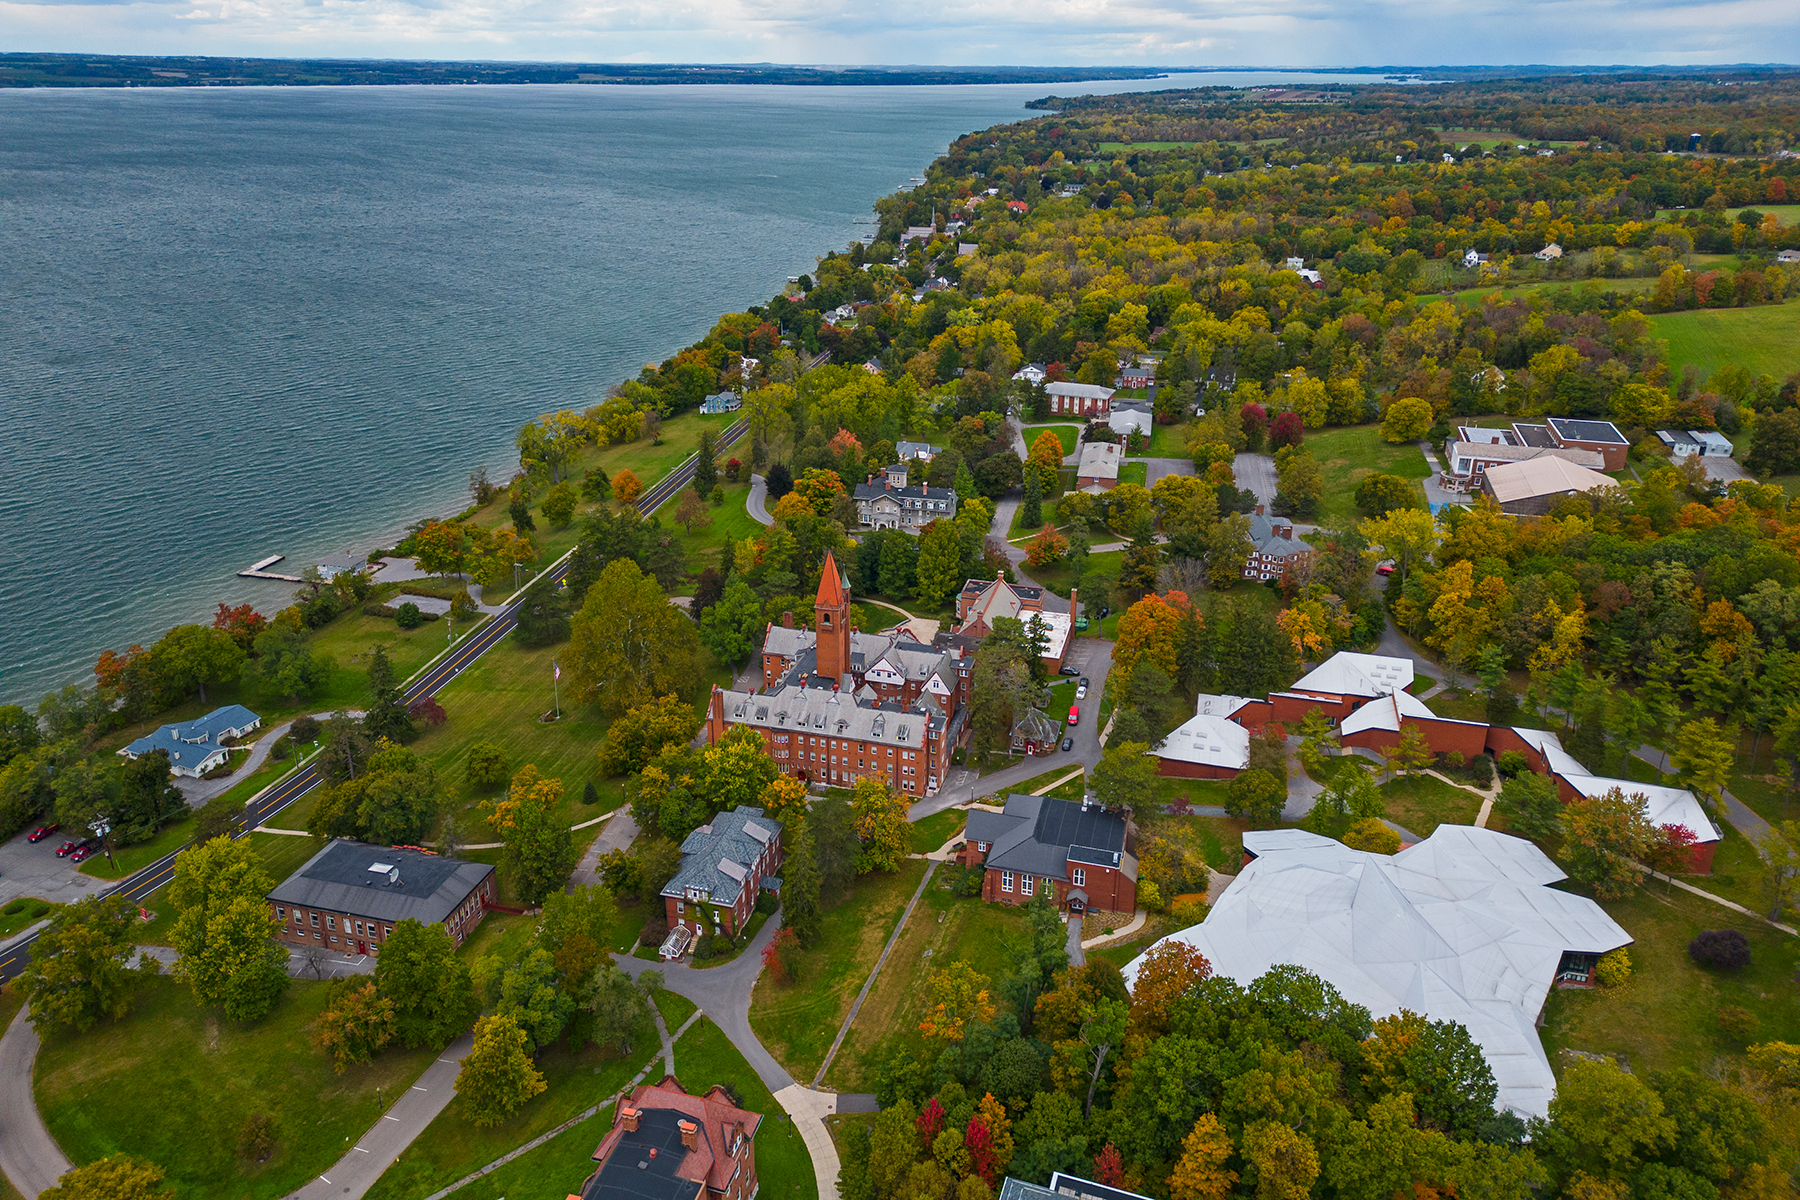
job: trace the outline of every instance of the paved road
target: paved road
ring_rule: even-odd
[[[1252,492],[1265,508],[1272,508],[1277,488],[1277,481],[1272,457],[1264,454],[1238,453],[1234,460],[1234,473],[1238,488]]]
[[[72,1166],[44,1125],[35,1105],[31,1082],[39,1038],[24,1009],[20,1010],[0,1040],[0,1085],[0,1169],[27,1200],[55,1184]]]
[[[746,500],[747,511],[752,518],[765,526],[773,524],[773,518],[766,509],[767,491],[764,476],[752,474],[750,487]]]
[[[1158,480],[1169,475],[1186,475],[1191,476],[1196,474],[1192,460],[1185,458],[1156,457],[1158,458],[1136,458],[1128,461],[1144,462],[1147,466],[1145,487],[1153,487]]]

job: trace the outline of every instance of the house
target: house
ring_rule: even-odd
[[[1548,262],[1561,259],[1564,253],[1560,245],[1551,242],[1533,256],[1538,260]]]
[[[1535,447],[1503,442],[1472,442],[1457,440],[1446,446],[1447,469],[1440,473],[1440,484],[1448,490],[1465,492],[1480,490],[1487,468],[1549,456],[1560,458],[1582,467],[1597,471],[1604,465],[1604,456],[1597,452],[1573,447],[1567,448],[1557,446]],[[1470,432],[1487,433],[1500,433],[1504,431],[1479,430]]]
[[[1406,1011],[1463,1025],[1486,1057],[1498,1088],[1497,1105],[1525,1117],[1546,1116],[1556,1081],[1534,1024],[1553,985],[1586,981],[1599,956],[1629,944],[1633,939],[1592,900],[1550,887],[1567,876],[1531,842],[1482,828],[1443,823],[1430,836],[1390,857],[1351,849],[1338,842],[1296,829],[1245,832],[1242,838],[1248,861],[1202,923],[1168,936],[1203,952],[1216,974],[1246,986],[1279,964],[1293,964],[1317,975],[1377,1019]],[[1128,985],[1135,985],[1143,955],[1123,968]]]
[[[1800,250],[1789,249],[1779,251],[1776,256],[1777,263],[1784,264],[1789,264],[1800,263]]]
[[[863,368],[866,373],[875,376],[880,376],[882,372],[882,367],[878,360],[874,359],[870,359],[863,364]]]
[[[1109,490],[1117,485],[1123,447],[1117,443],[1089,442],[1082,446],[1078,462],[1076,485],[1078,490]]]
[[[1053,1172],[1048,1187],[1037,1185],[1008,1176],[1004,1177],[997,1200],[1150,1200],[1141,1194],[1087,1180],[1060,1172]]]
[[[853,304],[843,304],[831,311],[826,317],[829,322],[838,325],[843,325],[856,320],[856,310]]]
[[[1409,692],[1395,691],[1365,703],[1341,719],[1338,730],[1339,742],[1346,747],[1371,749],[1385,753],[1400,745],[1408,729],[1417,729],[1433,754],[1461,753],[1466,760],[1484,753],[1489,728],[1486,723],[1442,718]]]
[[[1018,200],[1007,200],[1006,207],[1009,212],[1023,214],[1028,211],[1028,206],[1025,202]]]
[[[742,399],[736,392],[726,391],[705,396],[699,410],[702,415],[722,414],[739,411],[742,406]]]
[[[1118,372],[1115,381],[1119,389],[1126,390],[1142,389],[1150,387],[1154,381],[1154,367],[1134,366],[1124,367]]]
[[[928,243],[938,234],[934,225],[925,226],[911,226],[904,231],[898,244],[903,247],[910,241],[916,240],[921,242]]]
[[[1448,152],[1444,152],[1441,156],[1442,164],[1451,165],[1456,162],[1455,156]]]
[[[1079,913],[1089,910],[1131,912],[1136,909],[1138,866],[1135,854],[1135,832],[1126,813],[1110,811],[1088,801],[1076,802],[1015,793],[1009,796],[1001,813],[980,809],[970,810],[960,862],[966,867],[984,866],[983,900],[1017,905],[1040,895],[1050,898],[1057,908]]]
[[[1733,451],[1732,443],[1717,431],[1700,431],[1660,430],[1656,436],[1668,447],[1675,458],[1693,456],[1729,458]]]
[[[913,460],[921,460],[929,462],[942,452],[942,448],[923,442],[903,441],[896,443],[896,453],[901,463]]]
[[[569,1200],[753,1200],[760,1189],[753,1141],[764,1117],[736,1106],[723,1086],[716,1085],[700,1097],[688,1093],[671,1074],[656,1083],[639,1086],[617,1106],[613,1126],[591,1157],[598,1167]]]
[[[426,925],[442,925],[459,947],[498,899],[497,879],[493,865],[458,860],[415,848],[376,846],[345,839],[334,839],[266,896],[278,926],[276,938],[283,943],[364,955],[377,954],[400,920],[414,919]]]
[[[1250,732],[1244,727],[1228,718],[1241,704],[1231,706],[1229,711],[1214,711],[1226,706],[1220,702],[1238,701],[1237,697],[1221,697],[1203,694],[1198,698],[1196,714],[1173,731],[1147,753],[1158,760],[1157,774],[1164,776],[1201,779],[1232,779],[1247,768]]]
[[[334,580],[341,574],[365,572],[371,568],[365,557],[360,557],[347,551],[341,551],[321,558],[316,565],[321,577],[327,580]]]
[[[761,890],[778,890],[780,881],[773,876],[782,859],[781,841],[782,823],[764,815],[760,807],[744,806],[714,815],[708,824],[693,830],[681,844],[682,864],[662,890],[669,929],[686,928],[697,937],[710,933],[735,938],[750,918]]]
[[[1046,376],[1045,366],[1041,363],[1027,363],[1012,375],[1013,380],[1026,382],[1034,386],[1042,384]]]
[[[1045,611],[1043,589],[998,579],[992,581],[968,579],[956,598],[957,626],[954,634],[977,640],[986,638],[992,632],[994,619],[1002,617],[1020,620],[1028,625],[1035,621],[1041,626],[1045,648],[1040,656],[1050,674],[1054,675],[1060,672],[1072,639],[1074,614],[1079,611],[1078,590],[1071,589],[1068,612]]]
[[[1258,505],[1258,511],[1251,515],[1249,531],[1252,548],[1243,567],[1243,577],[1266,582],[1282,580],[1290,570],[1310,561],[1314,553],[1310,545],[1293,537],[1293,524],[1285,518],[1265,516]]]
[[[1320,271],[1305,268],[1293,272],[1315,289],[1321,288],[1325,285]]]
[[[1466,251],[1462,261],[1465,268],[1472,269],[1490,263],[1489,255],[1478,252],[1472,248]]]
[[[1094,416],[1108,412],[1115,389],[1097,385],[1059,381],[1046,386],[1051,414],[1062,415]]]
[[[1616,472],[1624,469],[1629,442],[1616,426],[1610,422],[1599,420],[1549,417],[1544,424],[1556,445],[1565,448],[1579,448],[1600,452],[1605,458],[1604,472]]]
[[[979,250],[979,245],[971,243],[963,243],[959,242],[957,245],[957,255],[959,258],[964,257],[971,257],[977,254]]]
[[[1516,515],[1543,515],[1548,513],[1556,501],[1565,496],[1588,493],[1618,486],[1608,476],[1557,457],[1540,457],[1525,461],[1496,466],[1486,470],[1480,489],[1504,511]]]
[[[1282,692],[1269,694],[1267,719],[1297,726],[1315,706],[1328,718],[1338,721],[1370,701],[1410,687],[1414,679],[1413,666],[1409,659],[1351,652],[1338,652]]]
[[[117,753],[130,761],[159,749],[168,755],[172,774],[182,777],[197,778],[228,762],[230,748],[223,743],[240,739],[261,727],[261,718],[244,706],[233,704],[216,709],[193,721],[168,724],[120,749]]]
[[[1304,258],[1291,256],[1285,259],[1284,265],[1287,270],[1296,272],[1304,268],[1305,265]]]
[[[1107,419],[1108,426],[1123,438],[1135,432],[1147,438],[1151,434],[1153,419],[1153,409],[1148,401],[1138,403],[1122,402],[1115,399]]]
[[[852,496],[857,508],[859,524],[866,529],[896,529],[915,534],[936,519],[954,520],[958,506],[958,495],[953,489],[933,488],[926,484],[910,485],[908,459],[886,467],[878,475],[870,473],[865,483],[856,487]]]
[[[1014,754],[1036,755],[1053,753],[1057,750],[1062,727],[1039,708],[1029,708],[1021,718],[1015,722],[1011,731],[1011,747]]]

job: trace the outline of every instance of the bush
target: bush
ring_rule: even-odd
[[[658,947],[671,931],[665,913],[658,913],[652,915],[646,922],[639,935],[639,946]]]
[[[1719,1009],[1716,1015],[1716,1022],[1720,1031],[1728,1036],[1741,1041],[1747,1041],[1755,1037],[1760,1029],[1760,1020],[1755,1014],[1743,1008],[1735,1006],[1727,1006]]]
[[[1175,904],[1170,909],[1170,917],[1183,928],[1203,923],[1210,908],[1202,901],[1189,899]]]
[[[1502,775],[1508,778],[1512,778],[1529,769],[1528,761],[1521,751],[1507,750],[1498,755],[1497,764]]]
[[[394,620],[400,628],[410,630],[418,627],[423,621],[423,615],[419,607],[411,601],[407,601],[398,606],[395,610]]]
[[[1602,987],[1613,988],[1621,986],[1627,982],[1630,976],[1632,967],[1628,953],[1623,947],[1612,951],[1601,957],[1594,970],[1595,981]]]
[[[238,1149],[240,1156],[254,1162],[261,1163],[271,1157],[275,1149],[275,1124],[267,1114],[253,1113],[247,1117],[241,1129]]]
[[[713,959],[727,957],[733,952],[735,947],[732,939],[722,934],[707,933],[701,936],[694,949],[693,956],[696,961],[709,961]]]
[[[1738,970],[1750,964],[1752,951],[1745,936],[1736,929],[1703,931],[1690,942],[1687,953],[1699,965],[1721,970]]]
[[[321,729],[320,722],[311,716],[304,715],[296,718],[290,725],[289,736],[295,743],[309,743],[317,740]]]
[[[957,883],[956,890],[957,894],[964,897],[977,897],[981,895],[986,873],[984,866],[973,866],[965,869]]]
[[[772,915],[779,906],[779,899],[775,892],[766,890],[761,890],[758,895],[753,911],[767,915]]]
[[[1366,818],[1353,824],[1343,837],[1344,844],[1350,848],[1383,855],[1393,855],[1399,851],[1401,843],[1400,836],[1377,818]]]

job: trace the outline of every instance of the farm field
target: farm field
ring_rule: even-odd
[[[1676,372],[1691,362],[1707,377],[1723,366],[1735,363],[1758,375],[1767,373],[1779,380],[1800,368],[1800,303],[1790,302],[1782,304],[1729,309],[1695,310],[1649,316],[1653,335],[1668,341],[1670,368]]]

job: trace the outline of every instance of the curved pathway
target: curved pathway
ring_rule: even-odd
[[[50,1187],[72,1166],[45,1126],[36,1107],[31,1081],[39,1039],[25,1008],[21,1009],[0,1039],[0,1169],[27,1200],[34,1200],[38,1193]]]
[[[766,526],[773,524],[773,518],[768,512],[766,506],[767,493],[766,482],[762,475],[753,474],[750,478],[750,488],[746,498],[746,508],[751,518]]]
[[[253,744],[249,756],[228,776],[216,779],[200,779],[178,778],[173,782],[190,807],[197,807],[241,783],[265,762],[275,742],[287,733],[292,724],[291,720],[270,728]],[[314,719],[323,722],[336,714],[328,713],[311,714]]]

